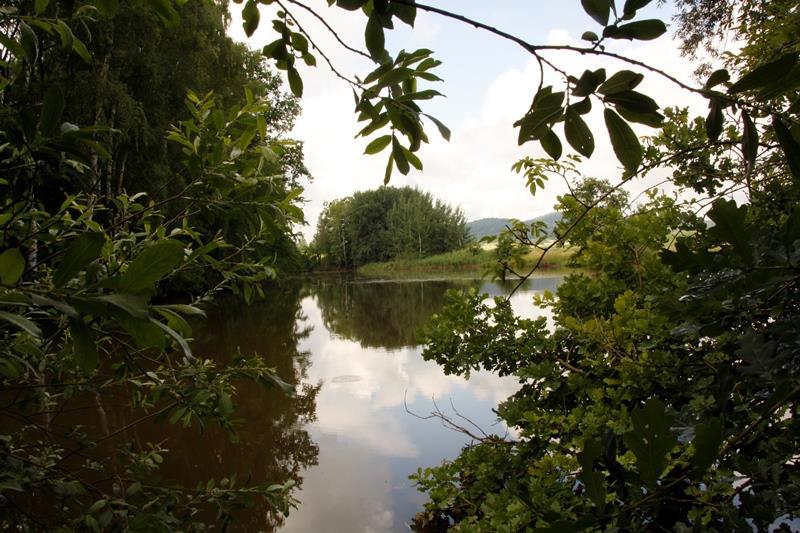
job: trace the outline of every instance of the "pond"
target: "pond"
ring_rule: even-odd
[[[169,446],[175,455],[170,457],[165,475],[189,484],[235,472],[240,483],[283,482],[294,479],[299,506],[285,519],[258,507],[247,509],[237,519],[237,526],[247,531],[278,530],[288,532],[331,531],[363,532],[408,531],[408,523],[422,507],[425,497],[416,491],[408,477],[420,467],[433,466],[456,455],[472,438],[442,425],[440,419],[424,418],[437,408],[473,431],[505,435],[508,429],[498,423],[492,409],[517,389],[516,380],[482,372],[474,373],[469,380],[445,374],[435,363],[422,360],[417,332],[443,306],[447,289],[475,287],[492,295],[506,294],[513,285],[470,280],[432,281],[379,281],[339,278],[314,278],[281,289],[268,301],[245,306],[233,301],[221,302],[209,314],[208,323],[197,331],[194,349],[200,355],[261,353],[299,393],[291,398],[279,391],[241,384],[237,398],[237,415],[248,422],[239,428],[239,444],[231,443],[223,432],[174,429]],[[521,315],[532,316],[540,312],[532,303],[533,294],[557,288],[560,276],[533,278],[514,294],[512,304]]]

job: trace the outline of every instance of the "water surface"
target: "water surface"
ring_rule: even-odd
[[[474,281],[376,281],[336,278],[315,278],[276,293],[270,301],[249,306],[231,302],[221,304],[210,316],[207,326],[199,332],[194,349],[200,353],[261,353],[300,393],[293,399],[249,385],[240,387],[237,414],[247,421],[240,432],[241,444],[235,446],[221,438],[186,443],[196,451],[171,474],[185,480],[188,469],[207,476],[218,469],[236,470],[239,478],[254,482],[295,480],[299,487],[294,496],[302,503],[285,521],[267,510],[255,508],[241,515],[239,525],[251,531],[278,529],[287,532],[333,531],[364,532],[408,531],[408,522],[422,507],[425,498],[415,490],[407,477],[419,467],[433,466],[456,456],[471,437],[444,427],[437,418],[424,420],[409,414],[428,415],[437,407],[477,432],[460,414],[488,433],[504,435],[508,429],[498,423],[492,409],[517,389],[517,381],[484,372],[473,373],[469,380],[444,374],[437,364],[422,360],[417,331],[443,306],[447,289],[475,287],[492,295],[505,294],[512,285]],[[531,302],[534,293],[555,289],[561,277],[532,279],[511,300],[519,313],[530,317],[538,313]]]

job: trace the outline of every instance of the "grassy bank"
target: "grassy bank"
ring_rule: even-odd
[[[422,258],[398,259],[380,263],[371,263],[358,268],[359,273],[369,276],[384,276],[388,275],[414,272],[427,273],[453,273],[474,272],[481,275],[494,260],[493,251],[489,249],[471,250],[467,248],[451,252]],[[568,268],[568,261],[572,254],[571,250],[560,248],[554,248],[548,252],[541,265],[542,269],[563,269]],[[525,256],[525,266],[522,270],[530,269],[536,262],[541,252],[531,252]]]

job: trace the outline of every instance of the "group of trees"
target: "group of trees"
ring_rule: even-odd
[[[463,213],[426,193],[410,187],[397,188],[384,186],[375,190],[358,192],[351,196],[328,203],[318,221],[316,235],[311,247],[318,254],[323,265],[350,268],[369,263],[404,257],[423,257],[462,248],[470,239]]]
[[[161,530],[199,528],[204,521],[227,525],[234,510],[257,497],[276,513],[289,512],[292,479],[262,480],[247,485],[207,472],[201,486],[182,487],[158,475],[171,456],[160,431],[130,435],[151,422],[198,427],[214,424],[237,438],[233,399],[242,379],[291,391],[259,353],[215,353],[190,347],[191,322],[204,316],[203,304],[220,290],[234,291],[249,300],[281,269],[292,268],[293,224],[302,223],[301,184],[305,177],[301,146],[285,137],[299,109],[297,100],[280,90],[280,78],[270,72],[262,57],[226,37],[228,15],[226,2],[19,0],[0,6],[0,419],[0,528],[20,530]],[[71,412],[93,409],[94,420],[75,425]]]

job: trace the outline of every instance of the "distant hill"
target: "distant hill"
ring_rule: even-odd
[[[485,236],[493,236],[498,234],[504,230],[511,219],[503,218],[485,218],[473,221],[467,223],[467,227],[470,231],[473,238],[477,240]],[[562,217],[558,212],[553,212],[542,216],[522,221],[528,224],[540,220],[546,223],[548,231],[552,230],[555,223]]]

